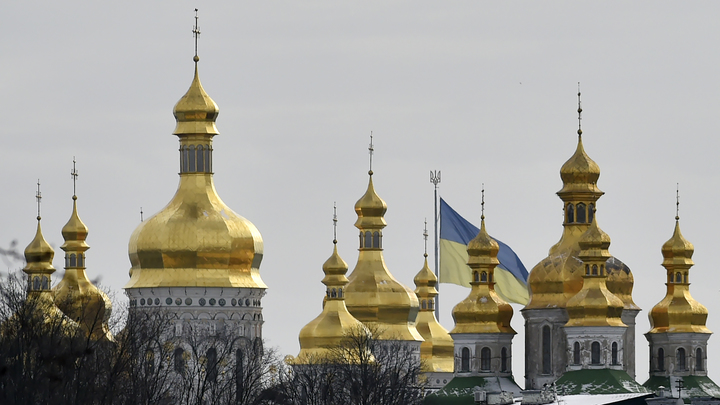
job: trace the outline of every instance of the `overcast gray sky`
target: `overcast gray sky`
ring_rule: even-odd
[[[169,202],[177,186],[177,146],[172,109],[192,81],[193,8],[200,8],[200,73],[203,86],[220,107],[214,161],[216,188],[228,206],[257,225],[266,243],[261,275],[269,287],[264,301],[265,339],[286,354],[297,355],[299,329],[320,313],[323,293],[321,265],[332,252],[332,202],[338,204],[340,253],[353,269],[357,257],[354,203],[366,191],[369,132],[375,131],[374,177],[377,193],[389,204],[384,242],[387,266],[407,286],[423,265],[423,219],[434,216],[429,170],[442,170],[441,195],[471,222],[479,223],[481,183],[485,183],[488,232],[516,249],[529,271],[561,236],[562,205],[555,192],[562,188],[558,170],[576,149],[577,82],[582,82],[584,143],[588,153],[602,168],[599,186],[606,194],[598,203],[598,224],[612,237],[611,253],[629,265],[635,276],[634,301],[644,309],[638,317],[636,354],[639,383],[647,379],[647,313],[666,294],[660,247],[673,233],[676,183],[680,182],[682,231],[696,248],[692,295],[710,309],[709,329],[719,331],[717,250],[720,219],[710,205],[720,200],[717,128],[720,120],[717,1],[669,2],[302,1],[220,2],[182,0],[142,2],[9,2],[3,5],[4,40],[0,43],[3,190],[0,247],[17,238],[22,249],[31,241],[35,228],[35,182],[42,180],[44,235],[56,249],[56,282],[62,275],[61,229],[71,214],[72,156],[78,158],[78,212],[89,228],[88,275],[119,291],[128,279],[127,241],[140,219],[140,206],[149,217]],[[467,296],[467,289],[442,285],[441,324],[452,329],[451,307]],[[523,318],[515,306],[514,376],[523,384]],[[720,349],[717,336],[708,342],[711,359]],[[720,373],[710,361],[710,377]]]

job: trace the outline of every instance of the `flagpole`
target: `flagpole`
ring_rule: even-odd
[[[435,244],[435,276],[439,279],[436,288],[439,292],[440,288],[439,261],[439,252],[438,229],[439,216],[438,209],[438,186],[441,181],[441,172],[436,170],[437,171],[430,171],[430,181],[434,186],[434,222]],[[435,314],[438,321],[440,320],[439,301],[440,296],[438,295],[435,301]]]

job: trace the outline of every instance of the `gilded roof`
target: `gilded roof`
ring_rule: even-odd
[[[378,196],[374,188],[372,176],[372,172],[370,172],[368,187],[365,193],[356,203],[354,208],[358,217],[355,226],[364,229],[383,229],[387,224],[384,217],[387,210],[387,206],[384,200]]]
[[[494,269],[499,263],[497,256],[499,245],[487,233],[484,219],[482,219],[479,233],[468,245],[468,265],[473,273],[470,295],[453,308],[452,314],[456,324],[450,334],[466,333],[516,333],[510,324],[513,314],[513,308],[494,291]]]
[[[600,195],[603,193],[597,187],[597,182],[600,175],[600,167],[586,154],[582,141],[582,136],[580,135],[575,153],[562,166],[560,172],[563,183],[563,187],[557,194],[578,193],[594,193]]]
[[[695,300],[691,295],[689,289],[689,270],[693,265],[692,256],[694,252],[694,246],[684,238],[680,230],[679,221],[677,219],[672,237],[663,245],[661,250],[664,258],[663,263],[667,273],[666,284],[667,288],[666,295],[652,310],[649,315],[651,327],[650,333],[711,333],[706,324],[708,313],[707,308]]]
[[[177,135],[186,134],[203,134],[216,135],[218,132],[215,123],[219,110],[218,106],[205,91],[200,81],[198,73],[198,67],[196,62],[194,78],[187,92],[176,104],[173,111],[177,124],[173,133]]]
[[[423,364],[423,372],[454,372],[454,342],[448,332],[437,320],[435,313],[434,298],[439,294],[436,288],[437,278],[428,266],[427,254],[425,254],[424,265],[414,279],[416,287],[415,292],[419,301],[423,303],[418,314],[416,328],[425,341],[421,343],[420,353]]]
[[[38,221],[36,233],[34,238],[24,251],[24,255],[26,260],[26,265],[23,270],[26,274],[37,273],[53,273],[55,270],[52,265],[52,261],[54,257],[54,250],[45,239],[42,233],[40,218],[38,215]]]

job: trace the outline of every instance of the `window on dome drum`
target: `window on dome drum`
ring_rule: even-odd
[[[542,339],[541,343],[542,349],[542,374],[551,374],[552,370],[552,366],[551,362],[552,358],[551,343],[551,331],[549,326],[545,325],[542,329]]]
[[[183,146],[182,149],[182,168],[181,173],[185,173],[189,171],[189,156],[188,158],[189,153],[188,148],[187,146]]]
[[[473,278],[474,282],[479,282],[479,275],[477,271],[473,273]]]
[[[428,308],[432,310],[434,309],[434,301],[435,300],[431,299],[429,300],[428,301]]]
[[[335,298],[337,296],[337,292],[335,288],[334,287],[331,291],[331,298]]]
[[[36,275],[33,279],[33,285],[32,289],[35,290],[39,290],[41,285],[40,282],[40,278],[37,276]]]
[[[593,264],[592,267],[592,275],[598,275],[598,266],[595,264]]]
[[[490,371],[491,367],[491,352],[490,348],[486,347],[485,347],[481,349],[481,365],[480,369],[483,371]]]
[[[211,348],[206,351],[207,367],[207,376],[210,381],[216,381],[217,377],[217,352],[215,348]]]
[[[592,342],[591,347],[591,364],[596,365],[597,365],[601,364],[600,357],[600,343],[598,342]]]
[[[343,298],[343,290],[344,289],[340,288],[338,290],[338,298]]]
[[[70,266],[68,267],[76,267],[77,265],[77,259],[76,254],[70,254]]]
[[[372,236],[370,231],[366,231],[365,234],[364,248],[370,248],[372,245]]]
[[[659,347],[658,352],[658,356],[657,363],[659,372],[660,371],[665,371],[665,358],[664,349]]]
[[[583,203],[578,203],[576,207],[577,208],[576,217],[577,215],[576,222],[579,223],[586,223],[586,213],[587,213],[586,209],[586,205]]]
[[[196,160],[197,164],[197,168],[196,172],[205,172],[204,148],[202,145],[198,145],[197,148],[197,158]]]
[[[688,283],[688,275],[686,272],[684,275],[684,283]]]
[[[178,373],[184,375],[186,366],[184,356],[184,350],[181,348],[177,348],[174,352],[174,370]]]
[[[501,372],[505,372],[509,371],[508,364],[508,352],[507,348],[503,347],[501,351]]]
[[[703,352],[701,348],[697,348],[696,351],[696,357],[695,361],[696,363],[696,367],[695,367],[697,371],[704,371],[704,365]]]
[[[470,370],[470,351],[467,347],[463,347],[461,353],[461,364],[460,371],[463,372],[469,372]]]
[[[206,144],[205,151],[205,172],[211,173],[212,172],[211,159],[210,146]]]
[[[493,280],[493,273],[489,273],[488,276],[488,282],[492,282]]]
[[[484,270],[482,273],[481,271],[480,280],[482,282],[487,282],[487,274]]]
[[[677,369],[680,370],[687,370],[686,363],[686,356],[685,349],[683,348],[678,348],[676,353],[677,355]]]
[[[591,203],[588,207],[588,222],[590,223],[593,221],[594,215],[595,206]]]
[[[191,144],[188,148],[188,172],[195,172],[196,170],[196,165],[195,160],[196,162],[195,156],[196,158],[195,146]]]
[[[49,288],[49,281],[48,277],[44,276],[42,276],[42,284],[41,286],[43,290],[48,290]]]
[[[682,283],[682,276],[680,272],[678,272],[676,273],[675,282],[678,283]]]
[[[427,302],[426,300],[422,300],[422,309],[427,309]]]
[[[378,231],[375,231],[373,234],[373,248],[380,248],[380,235]]]
[[[611,348],[611,355],[612,365],[618,365],[618,346],[617,342],[613,342]]]
[[[80,253],[77,258],[78,260],[78,267],[84,267],[84,254]]]
[[[581,360],[581,354],[580,343],[576,341],[573,345],[573,364],[578,365],[580,364]]]
[[[575,221],[574,218],[574,208],[573,204],[568,204],[566,209],[567,215],[566,222],[568,223],[572,223]]]

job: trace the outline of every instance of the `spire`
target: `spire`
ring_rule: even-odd
[[[22,269],[28,276],[28,293],[43,292],[50,291],[51,275],[55,270],[52,264],[54,256],[54,250],[44,238],[41,227],[41,203],[42,195],[40,189],[40,183],[38,179],[36,196],[37,204],[37,228],[35,237],[29,245],[25,248],[24,254],[26,261],[26,266]]]
[[[382,230],[387,224],[383,216],[387,210],[387,204],[379,197],[375,191],[373,183],[372,158],[374,153],[373,136],[371,131],[370,142],[368,149],[370,157],[370,170],[368,171],[369,179],[368,187],[365,193],[355,204],[355,210],[358,216],[355,226],[362,231],[367,230]],[[379,234],[377,243],[365,244],[361,244],[361,248],[381,248],[381,234]]]
[[[468,297],[455,306],[452,313],[455,321],[455,328],[449,333],[507,333],[512,334],[516,333],[510,325],[513,314],[513,308],[495,293],[494,269],[499,263],[497,256],[499,249],[499,244],[486,231],[484,212],[484,187],[483,185],[481,208],[481,225],[478,235],[469,242],[467,247],[468,257],[468,264],[472,273],[471,291]]]
[[[581,139],[582,135],[582,130],[581,125],[582,115],[581,117],[582,112],[581,101],[580,82],[578,82],[578,94],[577,92],[578,98],[578,111],[577,109],[578,115],[578,131],[577,131],[579,139]]]
[[[177,125],[173,133],[176,135],[190,135],[194,134],[217,135],[218,131],[215,125],[215,121],[219,112],[218,106],[205,91],[199,79],[198,68],[199,57],[197,54],[197,40],[200,33],[198,26],[198,17],[196,8],[195,23],[193,30],[195,41],[195,55],[193,59],[195,63],[195,72],[193,80],[190,87],[185,95],[176,104],[173,112],[176,119]]]
[[[79,217],[77,209],[77,204],[76,185],[79,174],[77,170],[75,157],[73,157],[73,167],[71,173],[73,184],[73,194],[72,198],[73,202],[73,210],[70,219],[62,229],[62,234],[65,242],[60,248],[66,251],[70,250],[83,252],[90,248],[85,242],[88,232],[88,228]],[[82,259],[80,262],[80,266],[85,267]]]
[[[371,177],[373,174],[372,167],[374,150],[373,141],[373,134],[371,130],[370,138],[370,142],[368,150],[369,150],[369,171],[368,173]]]

